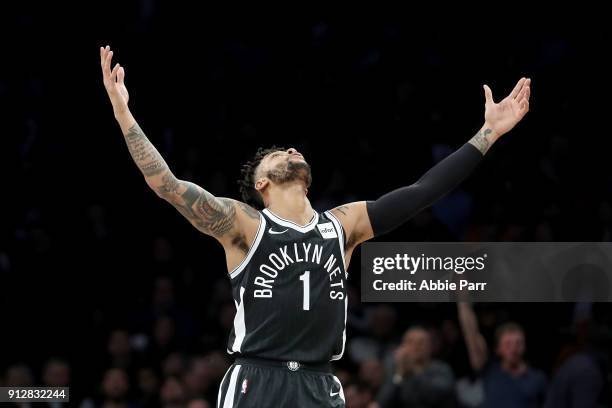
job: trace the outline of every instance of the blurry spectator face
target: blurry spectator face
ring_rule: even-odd
[[[205,400],[201,399],[194,399],[196,400],[192,400],[188,403],[187,408],[211,408],[209,404]]]
[[[172,281],[168,278],[164,277],[161,277],[156,280],[154,292],[153,297],[153,302],[155,306],[162,307],[167,307],[171,306],[174,302],[174,289]]]
[[[392,332],[395,325],[396,319],[396,314],[395,310],[391,307],[387,305],[379,305],[375,309],[370,316],[370,326],[373,334],[378,338],[383,338],[387,336]]]
[[[183,374],[184,368],[184,358],[180,353],[174,352],[169,355],[163,362],[163,373],[165,377],[174,376],[179,376]]]
[[[504,364],[515,365],[521,362],[525,350],[524,333],[520,330],[507,330],[500,334],[497,346],[497,353]]]
[[[214,373],[207,358],[203,357],[192,358],[189,369],[184,379],[185,384],[190,394],[202,394],[208,389]]]
[[[344,392],[346,400],[346,408],[367,408],[372,400],[371,393],[367,389],[363,389],[354,384],[351,384],[346,388]]]
[[[8,368],[6,374],[6,386],[17,386],[15,387],[24,386],[31,386],[33,382],[33,377],[30,369],[25,365],[15,365]]]
[[[102,386],[105,397],[116,400],[121,399],[127,394],[129,388],[129,384],[127,375],[122,369],[114,368],[108,370],[105,374]]]
[[[174,335],[174,324],[171,318],[167,317],[161,317],[155,322],[154,331],[154,336],[156,344],[163,347],[168,345],[171,341]]]
[[[185,392],[182,383],[173,377],[168,377],[164,383],[161,389],[160,397],[163,406],[170,405],[178,405],[183,404],[185,397]]]
[[[360,366],[359,377],[364,382],[374,390],[377,390],[381,386],[384,379],[384,368],[382,364],[379,360],[375,359],[370,359],[363,362]]]
[[[213,351],[206,355],[206,360],[208,364],[208,367],[211,373],[212,378],[219,380],[221,380],[225,373],[229,369],[229,364],[224,354],[219,351]]]
[[[66,362],[58,360],[52,360],[47,363],[43,371],[43,380],[46,386],[57,387],[64,387],[69,385],[70,379],[70,370],[68,365]]]
[[[416,362],[421,364],[428,361],[431,356],[431,341],[430,334],[425,329],[419,328],[412,328],[405,333],[401,347],[404,349],[405,357],[411,361]]]
[[[114,330],[110,335],[107,349],[109,354],[113,357],[122,357],[130,354],[131,349],[129,335],[126,331],[122,330]]]
[[[138,383],[140,391],[145,395],[149,395],[153,394],[157,391],[159,384],[159,380],[157,376],[153,370],[149,368],[143,368],[139,370],[138,377]]]

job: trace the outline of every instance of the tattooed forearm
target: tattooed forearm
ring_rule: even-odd
[[[167,164],[154,146],[150,142],[136,122],[128,131],[125,138],[128,148],[133,159],[144,175],[146,177],[157,175],[168,169]]]
[[[484,155],[489,149],[491,144],[488,137],[492,132],[492,130],[487,128],[483,131],[479,131],[476,135],[469,140],[469,143],[475,147]]]

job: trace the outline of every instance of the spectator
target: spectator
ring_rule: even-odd
[[[201,398],[197,398],[199,399],[193,399],[188,402],[187,407],[188,408],[211,408],[211,405],[205,400]]]
[[[133,365],[133,359],[129,334],[126,330],[116,329],[111,332],[109,338],[107,348],[109,359],[109,366],[123,369],[129,372]]]
[[[552,379],[544,408],[595,408],[599,406],[597,402],[600,394],[603,388],[603,379],[602,374],[592,355],[586,352],[579,352],[567,359],[555,374]]]
[[[80,408],[102,408],[113,407],[130,408],[133,406],[128,402],[129,384],[128,376],[124,370],[119,368],[109,368],[104,374],[101,386],[101,396],[98,398],[88,398],[83,401]]]
[[[23,364],[18,364],[11,366],[7,369],[5,377],[5,386],[25,387],[29,386],[33,386],[33,375],[31,369],[27,365]]]
[[[346,400],[346,408],[368,408],[372,402],[373,397],[371,388],[366,384],[362,382],[357,382],[353,383],[349,383],[344,386],[344,392]]]
[[[44,386],[49,387],[68,387],[70,384],[70,367],[66,361],[59,359],[49,359],[43,368],[42,377]],[[49,408],[60,408],[66,406],[68,403],[52,402],[47,404]]]
[[[480,374],[482,378],[484,391],[484,398],[483,407],[518,408],[524,408],[539,407],[543,402],[546,389],[546,379],[544,373],[528,365],[524,358],[525,348],[525,337],[523,329],[517,323],[507,323],[497,328],[496,333],[496,353],[499,360],[489,359],[486,342],[479,331],[476,316],[470,304],[466,302],[458,302],[459,317],[468,351],[471,365],[474,371]]]
[[[138,380],[139,402],[140,408],[152,408],[158,406],[159,396],[159,378],[153,369],[147,367],[139,369],[138,373]]]
[[[186,398],[185,390],[183,384],[175,377],[168,377],[164,382],[161,389],[160,396],[160,400],[162,408],[182,408]]]
[[[45,386],[50,387],[68,387],[70,382],[70,368],[67,362],[63,360],[59,359],[49,359],[43,369],[42,379]]]
[[[393,377],[384,384],[376,399],[378,404],[382,408],[389,408],[398,406],[421,407],[454,407],[453,390],[454,380],[451,368],[446,364],[431,358],[432,344],[430,332],[421,327],[413,327],[406,331],[402,343],[395,352],[395,368]]]

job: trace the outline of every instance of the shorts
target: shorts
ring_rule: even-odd
[[[296,362],[285,362],[248,358],[237,358],[221,380],[216,408],[247,408],[251,407],[264,408],[312,408],[331,407],[345,408],[345,400],[342,386],[338,378],[333,375],[329,369],[322,369],[318,366],[301,364]]]

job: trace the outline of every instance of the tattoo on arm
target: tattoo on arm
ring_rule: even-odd
[[[493,131],[490,129],[485,129],[484,132],[480,131],[473,137],[468,142],[478,149],[484,156],[490,147],[490,143],[487,137]]]
[[[161,185],[158,178],[154,179],[156,192],[165,198],[186,218],[197,228],[203,232],[216,237],[221,237],[230,231],[234,226],[236,210],[233,200],[215,197],[205,190],[192,183],[179,180],[172,173],[162,156],[144,134],[136,122],[128,131],[125,137],[128,148],[133,159],[146,178],[161,175]],[[253,213],[241,207],[248,214],[253,217]],[[249,207],[250,211],[255,212],[255,217],[259,216],[255,210]]]
[[[342,205],[335,208],[335,210],[336,210],[345,216],[347,216],[347,210],[350,208],[346,205]]]
[[[218,237],[223,236],[233,228],[235,220],[236,211],[233,200],[215,197],[205,190],[190,182],[178,180],[170,171],[162,176],[162,183],[157,192],[165,196],[169,196],[168,201],[186,218],[195,226],[204,233]]]
[[[125,138],[129,151],[133,159],[145,177],[154,176],[168,170],[168,166],[160,154],[150,141],[149,141],[140,127],[135,123],[128,131]]]
[[[239,205],[243,212],[248,216],[253,219],[259,219],[260,217],[259,212],[252,207],[244,203],[239,203]]]

